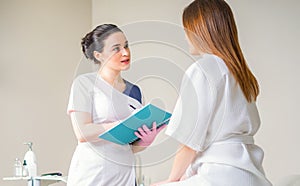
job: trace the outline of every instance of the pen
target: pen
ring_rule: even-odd
[[[134,105],[129,104],[129,106],[135,110],[137,108],[133,106]]]

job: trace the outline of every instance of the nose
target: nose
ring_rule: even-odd
[[[122,54],[122,56],[127,56],[131,53],[130,52],[129,48],[122,48],[122,52],[121,50]]]

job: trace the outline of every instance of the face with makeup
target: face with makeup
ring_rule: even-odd
[[[94,51],[94,55],[97,60],[101,61],[102,70],[104,68],[115,71],[120,71],[127,70],[130,66],[130,50],[128,46],[128,42],[125,36],[122,32],[115,32],[108,36],[104,41],[104,45],[103,49],[101,53],[96,51]]]

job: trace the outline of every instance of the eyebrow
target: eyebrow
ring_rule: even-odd
[[[121,44],[115,44],[111,46],[111,48],[119,46],[121,46]],[[128,44],[128,40],[127,42],[126,40],[125,45]]]

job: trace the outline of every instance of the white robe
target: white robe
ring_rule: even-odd
[[[130,145],[118,145],[104,140],[96,143],[79,143],[74,153],[69,170],[68,177],[68,185],[73,186],[113,186],[118,185],[131,186],[135,186],[134,156],[132,151]],[[97,124],[108,123],[123,119],[129,116],[134,111],[130,105],[140,109],[142,106],[138,101],[116,90],[95,73],[88,73],[79,76],[75,79],[72,86],[68,108],[68,113],[75,111],[79,111],[91,113],[93,122]]]
[[[263,154],[263,150],[254,144],[253,137],[259,128],[260,124],[260,119],[255,102],[249,103],[245,98],[243,93],[222,59],[214,55],[206,54],[195,63],[190,66],[186,72],[181,85],[180,94],[167,129],[166,134],[174,138],[183,144],[197,151],[197,155],[195,160],[191,164],[186,171],[187,180],[165,185],[192,185],[215,186],[268,186],[272,184],[266,179],[262,166]]]

